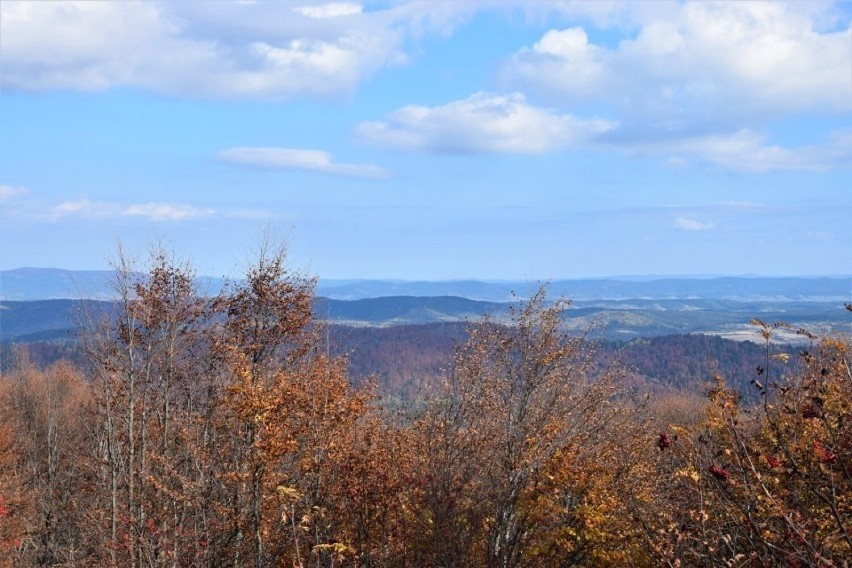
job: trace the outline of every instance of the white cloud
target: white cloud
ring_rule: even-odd
[[[781,170],[821,171],[852,164],[852,144],[845,133],[813,145],[795,148],[776,144],[762,134],[773,120],[805,112],[833,116],[847,114],[852,108],[849,49],[850,21],[835,13],[835,8],[828,3],[720,2],[616,3],[594,6],[590,2],[559,6],[574,21],[592,20],[597,26],[613,29],[624,37],[616,45],[595,43],[581,26],[549,30],[535,43],[516,52],[501,68],[502,85],[540,97],[556,108],[593,108],[617,120],[620,126],[603,137],[611,148],[641,155],[658,152],[674,168],[697,162],[707,162],[739,172],[752,173]]]
[[[377,166],[368,164],[349,164],[333,162],[328,152],[316,150],[269,147],[236,147],[218,152],[216,158],[222,161],[237,164],[267,169],[299,170],[316,172],[348,177],[375,178],[384,178],[389,177],[389,172]]]
[[[59,204],[52,208],[49,217],[55,220],[64,217],[81,215],[87,217],[101,217],[116,213],[116,207],[107,205],[102,203],[93,203],[86,199],[81,199],[73,201],[66,201]]]
[[[569,93],[573,97],[592,96],[599,92],[610,83],[608,64],[610,57],[606,50],[589,43],[587,33],[580,27],[574,27],[563,30],[550,30],[530,48],[525,48],[515,55],[507,72],[518,80],[513,81],[518,84],[531,83],[539,88],[541,83],[548,85],[548,89]]]
[[[712,229],[715,225],[712,223],[705,222],[683,217],[679,217],[675,219],[674,226],[675,228],[688,231],[706,231]]]
[[[123,2],[18,2],[5,0],[0,28],[3,45],[0,58],[3,68],[2,85],[4,89],[30,91],[58,89],[99,90],[117,86],[128,86],[193,97],[282,99],[300,95],[334,95],[351,93],[360,80],[382,67],[404,62],[403,35],[398,28],[417,13],[388,9],[363,14],[357,4],[346,2],[294,8],[284,3],[167,2],[163,3]]]
[[[213,209],[195,207],[187,204],[179,203],[150,202],[125,205],[109,202],[94,202],[87,199],[66,201],[54,206],[46,217],[50,220],[58,220],[62,218],[75,217],[90,219],[130,217],[139,217],[154,221],[178,221],[200,217],[206,217],[216,214]]]
[[[688,153],[696,156],[703,160],[734,171],[749,173],[759,173],[769,171],[824,171],[834,168],[852,166],[852,136],[848,133],[835,133],[825,144],[790,148],[767,144],[763,135],[746,128],[730,135],[712,135],[669,143],[669,149]]]
[[[98,2],[84,1],[42,2],[3,0],[3,16],[0,20],[2,89],[33,92],[61,89],[95,91],[116,87],[133,87],[173,95],[206,98],[283,100],[303,96],[335,97],[351,95],[361,81],[386,67],[404,64],[422,36],[450,33],[477,11],[478,5],[456,2],[394,2],[365,9],[358,2],[218,2],[196,1],[166,2]]]
[[[26,188],[18,186],[18,187],[0,184],[0,203],[14,199],[21,196],[25,195],[27,192]]]
[[[120,216],[133,216],[142,217],[158,221],[176,221],[198,217],[205,217],[213,215],[215,211],[208,208],[199,208],[185,204],[179,203],[147,202],[149,203],[132,204],[126,207],[120,212]]]
[[[362,13],[362,7],[360,4],[348,2],[339,2],[317,5],[308,5],[295,8],[294,11],[308,17],[321,19],[322,18],[329,18],[354,15]]]
[[[590,43],[584,29],[577,27],[549,31],[530,48],[520,49],[504,67],[505,79],[512,85],[534,88],[556,99],[570,101],[594,99],[621,106],[625,112],[657,113],[677,119],[679,114],[735,114],[807,109],[849,110],[852,106],[852,86],[849,81],[849,23],[844,29],[821,33],[815,30],[823,6],[812,2],[814,14],[790,4],[759,2],[688,2],[683,4],[662,4],[662,9],[630,14],[639,28],[635,39],[624,39],[614,49]]]
[[[558,114],[546,109],[529,105],[522,94],[497,95],[479,92],[465,99],[434,107],[415,105],[406,106],[392,113],[383,121],[364,122],[357,126],[357,133],[363,139],[388,148],[445,153],[478,153],[487,152],[536,154],[589,142],[615,127],[614,123],[600,119],[580,119],[568,114]]]

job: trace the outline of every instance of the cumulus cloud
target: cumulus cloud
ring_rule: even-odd
[[[51,220],[57,220],[70,217],[77,217],[89,219],[131,217],[138,217],[154,221],[178,221],[200,217],[207,217],[216,213],[213,209],[197,207],[182,203],[149,202],[124,205],[118,203],[91,201],[87,199],[77,199],[63,202],[53,207],[47,217]]]
[[[589,43],[587,34],[582,27],[574,27],[562,30],[550,30],[530,48],[524,48],[513,57],[505,72],[518,84],[530,83],[535,87],[540,88],[545,87],[569,95],[573,98],[588,97],[597,94],[612,81],[609,68],[611,57],[607,50]]]
[[[762,132],[774,120],[802,112],[836,115],[852,111],[852,84],[849,80],[849,18],[837,18],[826,3],[690,2],[678,3],[632,3],[610,3],[587,11],[583,2],[565,9],[570,17],[594,21],[599,27],[637,31],[614,45],[594,42],[582,27],[576,25],[547,31],[535,43],[519,50],[503,64],[500,74],[504,87],[531,93],[557,108],[596,108],[620,124],[603,138],[610,147],[632,153],[659,153],[673,166],[682,167],[696,160],[751,174],[776,170],[824,170],[850,164],[851,147],[845,134],[832,136],[820,144],[795,148],[772,143]]]
[[[355,131],[362,139],[389,148],[442,153],[482,153],[487,152],[535,154],[572,146],[591,141],[615,127],[615,123],[601,119],[583,119],[530,105],[522,94],[499,95],[479,92],[465,99],[433,107],[414,105],[405,106],[392,113],[383,121],[371,121],[360,123]]]
[[[2,87],[9,90],[40,91],[54,89],[99,90],[116,86],[128,86],[193,97],[282,99],[300,95],[332,95],[351,92],[360,80],[384,66],[405,61],[397,19],[405,21],[410,15],[389,9],[363,14],[359,5],[347,2],[292,7],[285,3],[168,2],[164,3],[122,2],[17,2],[6,0],[0,25],[3,47],[0,57],[3,67]]]
[[[18,186],[18,187],[0,184],[0,203],[8,201],[24,195],[27,193],[26,188]]]
[[[683,217],[675,218],[674,227],[681,230],[692,231],[706,231],[711,229],[715,226],[713,223],[705,222]]]
[[[298,170],[309,171],[348,177],[373,178],[384,178],[389,177],[389,172],[377,166],[368,164],[349,164],[333,162],[328,152],[316,150],[269,147],[236,147],[218,152],[216,156],[220,161],[236,164],[266,169]]]
[[[3,89],[30,92],[64,89],[95,91],[116,87],[133,87],[167,94],[199,98],[286,100],[296,97],[338,97],[352,94],[360,82],[385,67],[405,64],[417,41],[426,35],[449,34],[476,12],[478,6],[465,3],[394,2],[365,9],[358,2],[258,2],[246,0],[234,2],[185,1],[177,2],[92,2],[88,1],[36,2],[24,0],[4,0],[0,28]]]
[[[642,13],[635,38],[623,40],[614,48],[591,43],[585,31],[578,27],[550,30],[536,43],[517,52],[504,66],[504,78],[512,84],[533,88],[561,100],[603,99],[635,112],[662,112],[676,118],[679,110],[694,112],[702,110],[729,113],[752,112],[757,109],[780,111],[791,109],[849,110],[852,106],[849,78],[849,23],[842,29],[823,33],[815,30],[817,15],[782,3],[748,2],[688,2]],[[729,108],[722,108],[721,101],[737,103]]]

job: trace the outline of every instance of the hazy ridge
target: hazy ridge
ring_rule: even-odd
[[[790,301],[811,301],[836,302],[852,300],[852,276],[787,277],[733,276],[703,277],[627,277],[584,279],[560,279],[549,282],[550,295],[567,297],[573,300],[688,299],[785,302]],[[338,300],[357,300],[393,296],[418,296],[423,297],[452,296],[488,302],[506,302],[525,297],[538,288],[538,282],[528,281],[453,280],[433,281],[373,280],[347,280],[319,279],[317,295]],[[110,271],[82,271],[51,268],[20,268],[0,271],[0,300],[85,299],[108,299],[112,296],[110,285],[114,273]],[[220,277],[198,277],[197,283],[202,291],[213,293],[223,286],[227,280]]]

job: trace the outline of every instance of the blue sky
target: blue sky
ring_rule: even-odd
[[[105,268],[117,242],[143,253],[150,241],[161,238],[192,258],[199,272],[219,276],[236,270],[265,227],[287,240],[294,266],[325,278],[455,279],[460,278],[543,279],[635,274],[738,274],[803,275],[852,273],[852,2],[367,2],[4,2],[0,11],[0,268],[47,266],[78,269]]]

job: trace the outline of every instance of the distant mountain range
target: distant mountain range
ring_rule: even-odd
[[[548,284],[550,295],[554,297],[562,296],[577,301],[643,299],[689,300],[694,299],[711,300],[715,299],[745,301],[849,301],[852,297],[852,277],[716,277],[712,278],[669,278],[645,280],[598,279],[554,280]],[[334,281],[320,281],[318,291],[321,296],[350,300],[364,298],[390,296],[456,296],[485,301],[503,302],[526,297],[537,289],[539,283],[518,281],[511,282],[466,280],[462,281],[398,281],[364,280],[339,285]]]
[[[645,299],[650,300],[719,300],[785,302],[835,302],[852,300],[852,276],[800,277],[669,277],[656,279],[651,277],[556,280],[549,283],[551,297],[562,296],[578,301]],[[341,300],[357,300],[386,297],[442,297],[451,296],[487,302],[505,302],[528,296],[537,289],[538,283],[527,281],[491,281],[469,280],[430,281],[379,280],[322,280],[318,283],[317,294],[327,298]],[[78,271],[49,268],[19,268],[0,271],[0,300],[85,299],[109,299],[113,297],[110,286],[113,271]],[[199,290],[213,294],[225,284],[225,278],[203,277],[198,279]]]
[[[721,300],[632,300],[575,301],[564,313],[564,323],[567,329],[582,332],[590,330],[595,334],[612,339],[628,339],[662,335],[692,333],[709,334],[738,339],[758,339],[757,329],[748,323],[755,317],[769,322],[783,321],[792,325],[793,331],[778,330],[778,340],[797,341],[794,329],[802,327],[818,333],[852,333],[852,315],[840,302],[794,301],[780,302]],[[492,315],[496,322],[505,321],[510,303],[487,302],[451,296],[433,297],[404,296],[345,300],[318,297],[313,309],[318,319],[340,325],[381,327],[475,320],[486,314]],[[73,338],[78,322],[93,313],[96,320],[103,314],[108,316],[117,310],[116,302],[106,301],[56,299],[28,301],[0,301],[0,342],[26,342]]]

